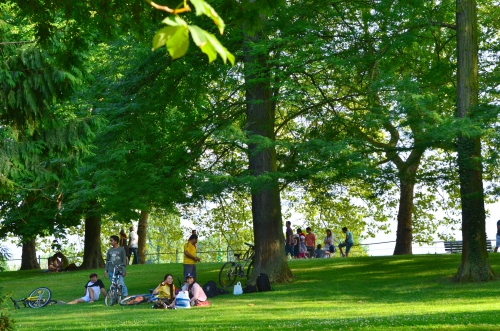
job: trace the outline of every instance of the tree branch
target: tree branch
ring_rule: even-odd
[[[147,2],[153,7],[158,10],[163,11],[176,15],[180,13],[187,12],[191,10],[189,6],[187,4],[183,7],[178,9],[172,9],[169,7],[160,5],[150,0],[144,0]]]

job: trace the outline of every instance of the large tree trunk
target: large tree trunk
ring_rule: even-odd
[[[400,183],[400,194],[399,207],[397,219],[397,224],[396,245],[394,251],[394,255],[412,254],[412,249],[413,229],[412,224],[413,220],[414,194],[414,188],[416,180],[416,175],[419,168],[422,156],[426,149],[418,148],[414,148],[405,161],[396,153],[395,148],[387,152],[387,156],[394,164],[398,170],[398,176]],[[390,139],[396,143],[399,139]],[[395,130],[388,130],[390,131],[395,132]]]
[[[104,262],[101,249],[101,215],[94,210],[90,210],[87,214],[85,221],[84,254],[82,265],[81,264],[80,268],[85,269],[89,269],[104,268]],[[93,205],[95,206],[98,204],[94,201]]]
[[[149,212],[144,210],[141,210],[141,216],[138,223],[138,229],[137,233],[139,238],[138,243],[138,248],[139,264],[144,264],[146,261],[146,246],[147,232],[148,222]]]
[[[394,251],[394,255],[412,254],[412,221],[414,190],[414,180],[404,178],[400,178],[400,197],[398,214],[397,219],[398,223],[396,237],[396,243]]]
[[[277,171],[275,146],[266,147],[256,142],[249,144],[249,168],[252,175],[256,177],[256,184],[252,184],[252,211],[255,243],[254,276],[262,272],[267,274],[272,282],[280,282],[287,281],[292,275],[291,271],[287,264],[284,247],[284,239],[282,223],[279,184],[277,179],[271,175]],[[274,141],[275,107],[271,99],[270,79],[269,71],[266,67],[266,54],[255,55],[252,45],[258,42],[259,38],[255,36],[245,41],[244,56],[247,114],[247,128],[250,140],[263,142],[268,141]]]
[[[25,270],[40,269],[40,265],[37,260],[36,253],[36,238],[33,238],[27,241],[23,241],[22,248],[22,255],[21,266],[20,270]]]
[[[458,165],[460,182],[460,190],[462,209],[462,228],[463,244],[461,264],[454,279],[460,282],[493,280],[497,278],[490,267],[486,245],[484,196],[482,177],[481,145],[479,136],[460,135],[457,140]],[[477,27],[477,5],[475,0],[457,0],[457,81],[457,117],[464,118],[472,109],[478,105],[478,50]]]

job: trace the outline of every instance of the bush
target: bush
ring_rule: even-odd
[[[6,300],[8,298],[0,293],[0,331],[13,331],[14,329],[14,320],[9,317],[4,308],[2,308],[2,305]]]

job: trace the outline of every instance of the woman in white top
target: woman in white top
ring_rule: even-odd
[[[324,246],[325,252],[335,253],[335,247],[333,244],[333,237],[332,233],[330,229],[327,229],[326,232],[326,236],[324,239]]]

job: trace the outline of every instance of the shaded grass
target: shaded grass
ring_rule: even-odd
[[[274,292],[246,294],[240,296],[226,295],[211,299],[212,306],[208,307],[171,311],[153,310],[147,305],[132,307],[105,307],[102,299],[95,304],[61,305],[50,306],[40,309],[27,309],[14,310],[10,303],[5,304],[16,321],[16,330],[293,330],[500,330],[500,316],[498,305],[500,294],[500,282],[473,284],[457,284],[450,281],[460,263],[460,255],[420,255],[416,256],[366,257],[343,259],[296,260],[288,262],[296,278],[285,284],[273,284]],[[34,271],[5,272],[0,274],[0,284],[3,288],[2,292],[11,292],[16,299],[26,296],[37,286],[46,286],[52,290],[54,299],[67,301],[82,296],[84,285],[90,273],[96,271],[102,279],[103,269],[54,274],[47,274]],[[165,264],[161,265],[136,265],[128,267],[126,281],[130,294],[146,293],[160,282],[167,272],[182,276],[182,264]],[[198,265],[199,283],[217,279],[221,263],[207,263]],[[500,269],[500,255],[491,254],[490,261],[493,268],[497,273]]]

